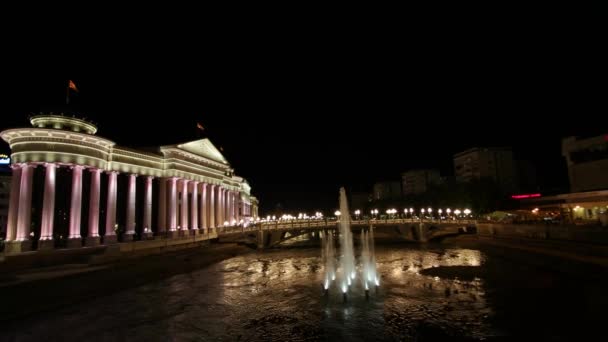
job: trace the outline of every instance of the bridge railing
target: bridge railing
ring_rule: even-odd
[[[266,230],[289,229],[300,228],[334,227],[333,226],[338,226],[339,220],[303,220],[281,221],[264,222],[256,223],[255,225],[257,229]],[[351,220],[351,225],[355,226],[382,225],[388,225],[414,223],[426,223],[449,224],[454,224],[458,225],[467,224],[476,224],[476,220],[453,220],[431,219],[408,219],[401,218],[397,219],[369,219]]]

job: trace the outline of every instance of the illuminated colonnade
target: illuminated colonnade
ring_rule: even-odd
[[[89,122],[59,115],[42,115],[31,118],[32,127],[4,130],[0,135],[10,146],[13,170],[7,228],[6,253],[17,253],[30,250],[34,244],[40,250],[56,248],[57,226],[66,221],[67,248],[117,243],[116,230],[122,231],[122,241],[151,238],[153,234],[169,238],[207,233],[211,230],[226,225],[234,225],[257,215],[257,199],[250,194],[251,188],[243,178],[236,176],[227,161],[207,138],[181,144],[162,146],[154,151],[143,151],[117,146],[112,141],[95,135],[97,128]],[[65,217],[57,217],[57,203],[67,202]],[[58,192],[59,172],[69,179]],[[41,198],[41,211],[32,206],[33,198]],[[37,173],[41,181],[35,182]]]

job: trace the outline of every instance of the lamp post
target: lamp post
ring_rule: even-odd
[[[413,215],[414,209],[412,208],[409,209],[410,215],[410,219],[413,219]]]
[[[449,208],[447,209],[446,210],[446,211],[448,219],[450,219],[450,217],[451,209]]]
[[[442,219],[442,218],[441,214],[442,216],[442,209],[438,209],[439,219],[440,223]]]
[[[454,212],[454,213],[456,216],[457,221],[459,219],[458,215],[459,216],[461,212],[459,209],[456,209]]]
[[[422,221],[422,220],[424,216],[425,210],[426,209],[422,208],[421,211],[420,221]]]
[[[358,210],[355,210],[356,219],[359,220],[359,216],[361,212],[361,211],[357,209]]]
[[[373,219],[376,219],[377,213],[378,215],[378,210],[376,209],[372,209],[371,212]]]

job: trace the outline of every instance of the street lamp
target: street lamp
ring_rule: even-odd
[[[465,209],[464,212],[464,214],[468,216],[471,212],[471,210],[467,209]]]
[[[356,211],[354,212],[357,218],[358,221],[359,218],[359,214],[360,216],[361,211],[357,209],[358,210],[354,210]]]
[[[414,209],[412,208],[409,209],[410,214],[410,218],[413,218],[413,215]]]
[[[461,211],[458,209],[457,208],[454,212],[457,218],[458,218],[459,214],[460,216]]]
[[[424,218],[425,209],[423,208],[421,210],[421,214],[420,219],[422,222],[423,216]]]
[[[339,218],[339,217],[341,214],[342,213],[338,210],[336,210],[334,214]]]

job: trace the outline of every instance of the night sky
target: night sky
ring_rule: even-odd
[[[567,186],[566,170],[560,149],[562,136],[606,133],[608,125],[605,89],[605,52],[593,34],[581,35],[577,31],[542,34],[486,35],[473,40],[454,36],[413,42],[385,38],[363,37],[359,40],[324,36],[309,40],[300,35],[282,40],[227,44],[223,48],[171,45],[167,52],[168,42],[133,36],[97,49],[92,45],[65,58],[52,54],[48,58],[25,52],[4,65],[17,72],[0,78],[3,88],[0,104],[2,119],[0,129],[29,125],[29,113],[64,110],[67,81],[72,78],[80,90],[69,109],[98,124],[98,134],[125,146],[134,147],[180,143],[206,136],[220,148],[237,173],[248,180],[265,211],[277,207],[296,210],[301,207],[311,210],[336,207],[339,187],[368,191],[376,180],[400,180],[400,173],[410,168],[439,167],[443,175],[453,175],[452,154],[477,146],[513,146],[516,158],[531,160],[537,167],[543,190]],[[197,121],[205,127],[204,133],[196,128]],[[9,150],[4,141],[0,149]],[[37,48],[33,42],[28,51]]]

